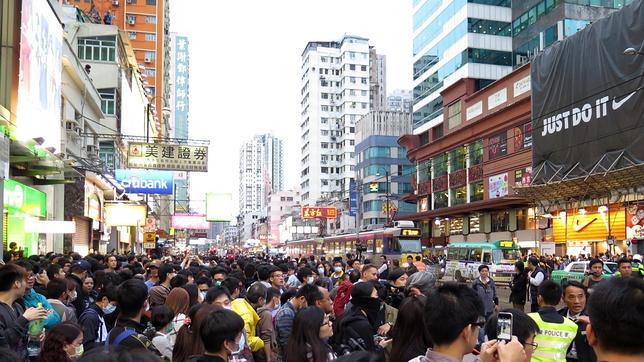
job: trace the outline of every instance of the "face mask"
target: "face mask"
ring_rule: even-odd
[[[72,302],[76,300],[77,298],[77,292],[75,290],[71,293],[70,294],[70,302]]]
[[[313,284],[315,279],[314,278],[313,276],[309,276],[311,277],[307,277],[307,284]]]
[[[318,273],[320,276],[324,275],[325,269],[323,268],[318,268]]]
[[[204,301],[206,300],[206,296],[207,292],[203,292],[204,291],[200,292],[200,294],[203,302]]]
[[[231,355],[232,353],[233,355],[241,353],[244,348],[245,342],[245,337],[244,333],[242,333],[238,347],[239,348],[235,351],[231,351]]]
[[[342,271],[342,267],[336,266],[338,267],[334,267],[334,271],[337,273],[343,272]]]
[[[218,286],[221,286],[222,281],[219,280],[214,283]]]
[[[81,343],[79,346],[75,348],[75,357],[79,358],[80,357],[83,355],[84,351],[83,345]]]
[[[229,305],[227,305],[223,307],[224,309],[228,310],[232,310],[231,306]]]
[[[103,311],[105,315],[113,313],[115,311],[116,307],[115,305],[110,303],[106,307],[102,308]]]

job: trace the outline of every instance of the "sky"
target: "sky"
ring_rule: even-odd
[[[378,53],[387,56],[387,91],[412,88],[412,0],[232,0],[171,0],[170,5],[171,31],[188,36],[190,45],[190,139],[210,139],[209,173],[191,173],[191,207],[203,212],[205,192],[228,192],[233,194],[232,216],[237,214],[239,174],[238,166],[239,150],[243,142],[256,134],[270,132],[284,140],[285,166],[285,189],[299,185],[299,147],[301,55],[308,41],[327,41],[340,40],[345,33],[369,38]]]

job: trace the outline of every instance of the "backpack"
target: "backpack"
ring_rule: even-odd
[[[107,350],[108,352],[110,345],[112,345],[119,346],[125,339],[133,335],[135,335],[138,333],[133,329],[124,329],[114,340],[112,343],[109,342],[109,337],[110,333],[108,333],[107,339],[106,339],[104,344],[106,352]]]
[[[92,308],[86,308],[81,314],[78,318],[79,325],[85,318],[86,318],[90,315],[96,316],[98,320],[98,327],[97,327],[99,332],[98,335],[98,341],[99,343],[102,338],[102,331],[103,323],[101,320],[100,316],[96,310]]]

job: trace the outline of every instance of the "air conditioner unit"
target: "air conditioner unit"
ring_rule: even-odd
[[[128,20],[128,24],[130,25],[134,25],[136,21],[134,18],[129,18]]]
[[[134,0],[127,0],[127,4],[132,4]]]
[[[86,149],[88,156],[95,155],[99,154],[98,153],[98,149],[96,145],[88,145],[87,144]]]
[[[73,120],[66,120],[65,123],[65,128],[68,132],[69,131],[75,132],[75,130],[78,126],[78,125],[77,121]]]
[[[113,0],[112,2],[113,6],[119,6],[119,0]]]
[[[144,57],[144,62],[147,63],[151,63],[151,58],[146,57],[145,59]]]

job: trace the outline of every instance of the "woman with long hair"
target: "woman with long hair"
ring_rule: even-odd
[[[171,339],[173,343],[177,332],[183,324],[190,307],[190,298],[188,293],[185,289],[181,288],[175,288],[171,290],[166,299],[165,304],[167,306],[171,309],[174,314],[173,324],[174,330],[171,334]]]
[[[310,306],[298,312],[295,318],[292,332],[288,341],[286,349],[284,353],[285,362],[328,362],[335,358],[331,348],[325,341],[333,335],[332,323],[322,310],[315,306]]]
[[[431,346],[431,340],[426,328],[424,326],[424,309],[426,297],[422,296],[405,298],[401,303],[396,322],[391,333],[393,338],[389,362],[406,362],[420,355],[425,354],[427,349]]]
[[[75,362],[83,353],[83,334],[81,329],[75,322],[64,322],[55,326],[48,332],[44,341],[43,346],[37,360],[39,362]]]
[[[219,308],[209,304],[202,303],[194,306],[189,311],[188,316],[184,321],[183,326],[178,330],[173,350],[172,362],[182,362],[187,360],[189,356],[203,354],[205,349],[199,333],[200,328],[207,315],[211,312]]]
[[[189,304],[189,308],[191,308],[195,305],[204,301],[199,299],[201,299],[198,288],[196,284],[187,284],[181,287],[181,288],[185,289],[188,293],[190,300]]]

